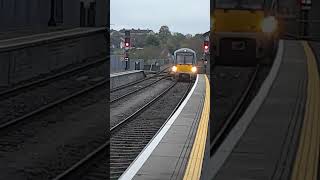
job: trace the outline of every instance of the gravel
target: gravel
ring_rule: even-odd
[[[97,67],[92,67],[84,72],[78,73],[66,78],[62,78],[46,84],[41,85],[7,98],[0,100],[0,123],[3,123],[13,119],[17,118],[35,110],[45,105],[67,96],[80,90],[90,86],[97,83],[97,82],[105,79],[105,69],[107,65],[106,63]]]
[[[106,100],[100,98],[108,96],[104,87],[89,92],[86,96],[82,96],[34,117],[22,124],[18,124],[0,133],[0,160],[1,178],[14,180],[17,179],[49,179],[54,177],[59,173],[68,168],[80,159],[95,149],[102,143],[108,141],[105,134],[107,121],[109,115],[106,110],[107,104]]]
[[[136,111],[152,99],[158,95],[162,92],[167,88],[169,87],[172,82],[171,80],[164,79],[160,81],[143,90],[133,94],[117,102],[111,104],[110,107],[110,127],[114,126],[121,121],[126,117],[127,117]]]

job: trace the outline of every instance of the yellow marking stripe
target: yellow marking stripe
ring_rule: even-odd
[[[307,59],[308,79],[306,108],[304,117],[303,126],[301,132],[299,145],[295,161],[291,179],[294,180],[315,180],[317,179],[319,155],[319,134],[320,129],[319,125],[320,111],[319,112],[320,104],[320,86],[319,75],[317,67],[316,59],[310,47],[306,41],[303,41],[302,44],[303,44]]]
[[[192,66],[193,65],[179,65],[175,66],[177,67],[177,72],[191,72]]]
[[[205,148],[208,129],[209,120],[210,104],[210,85],[207,76],[205,76],[206,82],[206,89],[205,100],[201,117],[198,127],[196,136],[189,159],[188,163],[187,168],[184,175],[184,180],[189,180],[189,179],[193,180],[200,179],[201,172],[204,155]]]

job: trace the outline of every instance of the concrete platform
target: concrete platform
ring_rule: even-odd
[[[132,71],[127,71],[116,73],[110,74],[110,88],[111,90],[118,87],[140,80],[146,77],[146,76],[143,70],[134,70]]]
[[[64,40],[72,38],[79,37],[83,36],[83,32],[89,35],[93,33],[102,32],[106,31],[106,28],[89,28],[84,27],[80,28],[75,28],[71,29],[52,32],[35,34],[33,35],[24,36],[13,38],[8,39],[0,40],[0,52],[13,50],[27,47],[34,46],[42,44],[47,44],[49,40],[50,41],[55,41]]]
[[[164,125],[150,142],[123,174],[120,178],[124,180],[133,179],[178,179],[187,178],[196,179],[200,177],[203,159],[209,152],[205,152],[205,147],[210,142],[207,138],[208,132],[208,125],[210,105],[210,92],[209,81],[205,75],[198,75],[195,83],[193,87],[186,98],[177,110],[172,116]]]
[[[298,41],[280,41],[279,50],[277,57],[270,73],[260,90],[244,114],[217,151],[210,159],[209,174],[206,179],[222,180],[239,179],[255,179],[259,180],[282,179],[280,180],[299,177],[295,179],[307,179],[309,173],[317,174],[313,169],[318,169],[319,136],[320,130],[318,123],[319,117],[317,102],[319,103],[319,80],[310,80],[318,76],[317,71],[313,70],[316,66],[310,58],[310,53],[306,49],[307,45]],[[312,88],[315,89],[314,94],[310,94]],[[315,99],[313,103],[309,103],[311,99]],[[307,135],[311,131],[314,133]]]
[[[83,62],[96,57],[101,57],[107,55],[105,35],[105,28],[76,28],[72,29],[47,33],[38,34],[16,38],[1,40],[0,41],[0,86],[6,87],[44,75],[74,64],[80,64]]]

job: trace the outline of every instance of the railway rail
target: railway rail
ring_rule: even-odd
[[[247,104],[250,100],[250,96],[252,96],[252,92],[255,88],[256,87],[257,89],[257,80],[259,75],[259,71],[261,71],[261,67],[262,66],[258,65],[254,68],[252,75],[251,73],[250,78],[247,83],[245,88],[238,99],[236,104],[233,106],[231,111],[220,127],[218,133],[217,131],[211,140],[210,147],[210,155],[212,156],[216,151],[235,124],[243,112]]]
[[[129,83],[125,85],[114,88],[110,90],[110,93],[113,93],[122,89],[135,85],[142,82],[156,77],[161,76],[170,68],[168,67],[167,67],[153,75],[143,79],[130,83]]]
[[[176,99],[180,101],[174,103],[174,110],[171,109],[171,114],[163,120],[159,122],[154,122],[150,125],[150,121],[142,121],[141,118],[136,117],[144,117],[143,114],[151,107],[165,97],[165,95],[175,87],[179,83],[175,82],[166,89],[160,94],[147,103],[129,116],[124,119],[120,122],[112,127],[111,126],[110,132],[111,140],[101,145],[101,146],[81,160],[73,166],[61,174],[56,177],[55,180],[61,180],[78,178],[79,179],[106,178],[105,171],[107,166],[107,162],[106,158],[102,158],[107,156],[107,151],[110,146],[111,150],[111,178],[114,179],[118,178],[122,173],[130,164],[143,148],[152,138],[163,124],[165,122],[169,119],[179,106],[182,102],[188,93],[191,88],[191,83],[188,84],[185,91]],[[130,122],[136,124],[135,120],[139,122],[141,128],[136,131],[134,130],[125,130],[132,128]],[[127,141],[135,141],[133,142],[128,142],[133,150],[131,151],[127,148],[121,144]],[[119,156],[113,153],[122,151],[127,152]],[[136,142],[139,137],[142,143],[138,144]],[[121,162],[114,162],[118,160]],[[125,135],[122,134],[126,131]],[[136,146],[132,146],[134,143]]]
[[[109,81],[104,77],[105,71],[106,61],[102,59],[67,71],[51,77],[27,84],[23,86],[12,89],[2,93],[3,96],[0,95],[0,107],[2,107],[2,111],[0,111],[0,129],[6,127],[11,124],[13,124],[59,104],[69,99],[85,93],[107,83]],[[87,79],[80,79],[84,77]]]
[[[0,150],[7,157],[15,157],[25,154],[25,157],[16,160],[19,165],[24,161],[30,162],[31,167],[26,167],[31,173],[24,174],[24,177],[32,179],[46,179],[54,176],[59,173],[79,158],[83,156],[97,146],[100,142],[106,140],[102,130],[103,126],[99,125],[100,128],[95,128],[96,124],[102,124],[106,118],[103,113],[98,117],[93,117],[89,119],[92,121],[86,121],[87,117],[79,115],[82,114],[92,114],[97,111],[101,113],[105,108],[105,102],[100,100],[101,95],[106,95],[105,89],[107,80],[104,80],[90,87],[77,92],[69,96],[52,103],[24,116],[0,125],[1,134],[0,142],[1,146]],[[67,126],[75,127],[70,133],[59,137],[58,132],[64,132]],[[49,168],[45,173],[41,174],[33,173],[37,167],[41,169]],[[43,146],[51,147],[51,152],[41,151]],[[80,142],[76,139],[83,136],[89,139]],[[84,145],[90,146],[80,151],[75,150]],[[50,157],[54,157],[51,161],[45,160],[49,157],[47,153],[51,153]],[[1,174],[6,178],[14,178],[7,174]],[[55,142],[51,141],[49,136],[54,136]],[[63,164],[61,167],[57,167],[54,163]],[[46,135],[48,131],[56,135]],[[87,131],[92,128],[97,131]],[[27,147],[36,147],[32,150]],[[32,153],[38,154],[36,158]],[[39,166],[38,162],[42,162],[40,168]],[[83,134],[86,130],[88,133]],[[61,157],[68,157],[66,159]],[[67,110],[67,115],[66,114],[65,110]]]
[[[86,88],[71,94],[67,96],[50,103],[39,108],[24,115],[19,117],[0,124],[0,130],[6,128],[7,128],[25,120],[41,113],[68,101],[72,100],[74,98],[78,97],[87,93],[97,88],[101,87],[106,86],[107,80],[103,80],[93,85]]]
[[[165,76],[157,75],[144,80],[129,86],[123,87],[123,89],[120,89],[111,93],[110,94],[110,99],[112,99],[108,102],[112,103],[116,102],[130,95],[138,92],[157,83],[162,80],[167,78],[169,76],[163,75]]]
[[[48,76],[44,78],[29,82],[23,83],[12,88],[7,89],[0,91],[0,98],[4,98],[10,96],[10,95],[19,93],[22,91],[26,91],[26,90],[34,88],[45,83],[49,83],[58,79],[64,78],[67,76],[69,76],[75,73],[78,73],[86,70],[92,67],[99,65],[106,62],[107,57],[102,57],[104,58],[99,58],[99,59],[92,62],[91,61],[89,62],[73,68]]]

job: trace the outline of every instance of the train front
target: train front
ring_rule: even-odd
[[[195,79],[197,74],[196,59],[196,52],[190,49],[184,48],[176,51],[175,50],[174,57],[174,64],[171,70],[175,79],[180,80],[184,80],[182,79],[189,80],[193,80]]]
[[[277,33],[278,23],[276,18],[275,18],[273,10],[270,5],[263,0],[215,0],[213,5],[214,7],[214,11],[211,18],[213,37],[213,47],[215,64],[221,64],[225,65],[229,64],[234,65],[239,65],[256,64],[258,60],[264,58],[273,54],[276,48],[277,40]]]

